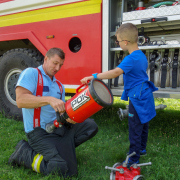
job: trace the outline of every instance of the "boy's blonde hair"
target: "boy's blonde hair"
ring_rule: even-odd
[[[130,23],[125,23],[127,24],[123,24],[117,29],[116,34],[117,37],[118,35],[121,39],[122,40],[127,40],[131,42],[132,43],[137,43],[138,37],[138,30],[136,26],[134,24]]]

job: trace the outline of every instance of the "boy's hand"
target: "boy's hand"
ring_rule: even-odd
[[[91,76],[87,76],[89,77],[84,77],[84,78],[80,80],[82,84],[87,84],[88,82],[89,81],[93,79],[95,77]]]

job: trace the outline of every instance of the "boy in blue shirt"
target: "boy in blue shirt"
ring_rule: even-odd
[[[114,69],[98,74],[96,73],[82,79],[81,80],[82,83],[87,83],[87,81],[94,78],[105,79],[110,79],[115,78],[122,74],[123,74],[124,84],[124,91],[122,95],[121,99],[128,101],[129,96],[129,114],[128,118],[129,130],[129,142],[130,140],[129,154],[136,151],[136,155],[129,158],[128,167],[135,163],[139,163],[140,154],[146,154],[146,145],[148,137],[148,129],[149,121],[156,116],[155,106],[154,102],[153,93],[151,92],[158,90],[152,82],[148,81],[148,76],[146,72],[148,66],[148,62],[146,57],[143,52],[139,49],[137,44],[138,36],[138,31],[135,25],[127,23],[120,26],[116,32],[116,36],[117,38],[116,43],[121,47],[123,51],[128,51],[129,55],[125,57],[123,61]]]

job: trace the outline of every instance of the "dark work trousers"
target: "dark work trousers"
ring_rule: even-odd
[[[44,129],[40,128],[36,128],[31,132],[27,134],[28,142],[31,147],[32,147],[31,151],[34,151],[33,150],[37,153],[42,154],[43,158],[40,165],[40,173],[47,174],[45,175],[55,172],[62,176],[67,177],[77,174],[78,170],[77,169],[77,163],[75,151],[75,148],[84,142],[88,140],[94,136],[97,133],[98,129],[97,125],[94,121],[93,119],[88,119],[83,122],[72,125],[71,124],[72,128],[67,128],[67,127],[63,125],[62,127],[58,128],[52,133],[47,133]],[[29,155],[32,156],[32,152],[29,152]]]
[[[139,160],[140,156],[140,150],[142,150],[146,149],[146,147],[148,136],[148,132],[149,122],[145,123],[146,124],[141,124],[140,120],[136,111],[131,101],[129,99],[129,113],[128,117],[129,131],[129,136],[130,146],[129,153],[136,152],[136,155],[132,156],[131,159],[131,160],[135,162]]]

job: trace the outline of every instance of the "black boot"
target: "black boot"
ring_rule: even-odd
[[[21,157],[23,153],[24,149],[27,149],[25,148],[30,146],[29,145],[27,141],[23,140],[22,140],[16,145],[14,153],[10,156],[8,163],[9,164],[11,164],[13,166],[19,165],[23,165],[22,159]]]

